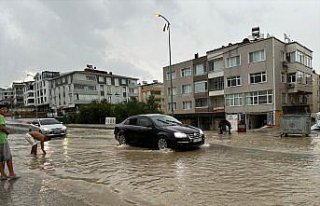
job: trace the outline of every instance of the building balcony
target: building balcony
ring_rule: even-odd
[[[82,80],[74,79],[72,83],[74,84],[78,84],[88,86],[93,86],[97,85],[97,81],[91,80]]]
[[[128,93],[128,96],[131,97],[138,97],[139,96],[138,93]]]
[[[296,83],[287,83],[288,94],[289,93],[306,94],[312,94],[312,89],[313,91],[312,85],[308,85]]]
[[[211,106],[210,108],[209,106],[209,112],[225,112],[225,107],[223,106],[214,106],[216,107]]]
[[[208,79],[216,78],[219,77],[223,77],[224,76],[224,72],[223,71],[219,71],[215,72],[214,71],[210,71],[208,74]]]
[[[83,94],[94,95],[98,95],[98,91],[94,90],[90,90],[78,89],[74,89],[74,92],[73,93]]]
[[[213,91],[209,91],[209,96],[223,96],[224,94],[224,90],[217,90]]]
[[[137,88],[139,86],[136,84],[128,84],[128,87],[131,88]]]

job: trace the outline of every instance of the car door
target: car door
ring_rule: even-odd
[[[137,118],[135,117],[131,117],[133,118],[129,118],[124,124],[125,125],[124,127],[124,131],[123,131],[127,141],[129,143],[135,142],[136,129],[137,125]]]
[[[153,142],[153,124],[151,120],[149,118],[145,117],[139,117],[137,121],[137,128],[136,132],[137,138],[141,144],[150,146]]]

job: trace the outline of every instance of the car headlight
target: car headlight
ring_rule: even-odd
[[[204,134],[202,130],[200,128],[199,131],[200,135],[203,135]]]
[[[62,126],[62,130],[66,130],[68,128],[66,126]]]
[[[188,136],[184,133],[180,132],[175,132],[174,135],[176,138],[185,138]]]
[[[41,130],[44,132],[49,132],[49,129],[47,128],[42,128]]]

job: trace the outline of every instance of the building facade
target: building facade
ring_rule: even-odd
[[[23,94],[24,87],[24,83],[22,82],[14,82],[12,83],[13,99],[13,103],[14,107],[23,107],[24,105],[24,92]]]
[[[250,38],[246,38],[241,42],[216,49],[207,52],[206,56],[198,58],[196,54],[195,59],[172,65],[172,76],[174,99],[175,116],[181,118],[187,114],[198,118],[197,125],[205,129],[215,128],[217,124],[217,120],[226,117],[232,124],[233,129],[237,129],[239,122],[246,125],[247,130],[260,127],[264,125],[279,125],[280,116],[282,115],[282,106],[303,105],[308,105],[312,107],[314,101],[312,95],[313,92],[312,79],[313,72],[312,67],[312,51],[306,47],[296,42],[289,41],[283,42],[274,37],[263,38],[259,34]],[[170,108],[170,76],[168,67],[163,67],[164,80],[165,102]],[[185,68],[191,68],[191,72],[192,78],[183,78],[182,74]],[[192,87],[192,92],[185,96],[185,91],[190,89]],[[185,105],[189,105],[186,113]],[[165,111],[170,114],[170,109]]]
[[[48,71],[44,71],[36,74],[34,78],[35,82],[34,81],[35,99],[35,106],[37,111],[42,112],[48,112],[51,110],[50,105],[50,95],[49,91],[51,86],[51,80],[56,77],[60,75],[60,73],[58,72]]]
[[[52,79],[50,89],[50,98],[51,96],[50,106],[55,112],[60,111],[76,111],[79,105],[88,104],[94,101],[100,102],[104,100],[112,104],[131,101],[129,100],[138,100],[138,89],[137,80],[139,79],[111,74],[112,72],[101,71],[88,68],[83,71],[75,71],[63,74]]]
[[[156,103],[159,104],[159,109],[162,111],[164,111],[164,106],[163,99],[164,101],[163,94],[163,83],[159,82],[156,80],[154,80],[153,83],[151,83],[143,82],[143,84],[139,86],[139,102],[142,102],[147,103],[148,98],[152,95],[153,95]]]
[[[24,96],[24,106],[27,107],[31,108],[31,109],[35,107],[35,81],[27,81],[29,82],[24,82],[23,94]]]
[[[0,104],[3,105],[11,105],[13,102],[13,92],[12,88],[8,88],[4,89],[5,88],[0,88]]]

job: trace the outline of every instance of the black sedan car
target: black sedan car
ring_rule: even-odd
[[[144,115],[140,115],[132,116],[128,118],[121,123],[117,124],[114,131],[115,137],[119,144],[130,144],[140,146],[155,147],[159,149],[188,147],[193,146],[199,146],[204,144],[205,138],[203,131],[201,129],[188,125],[183,124],[175,118],[171,116],[160,114],[146,114]]]

